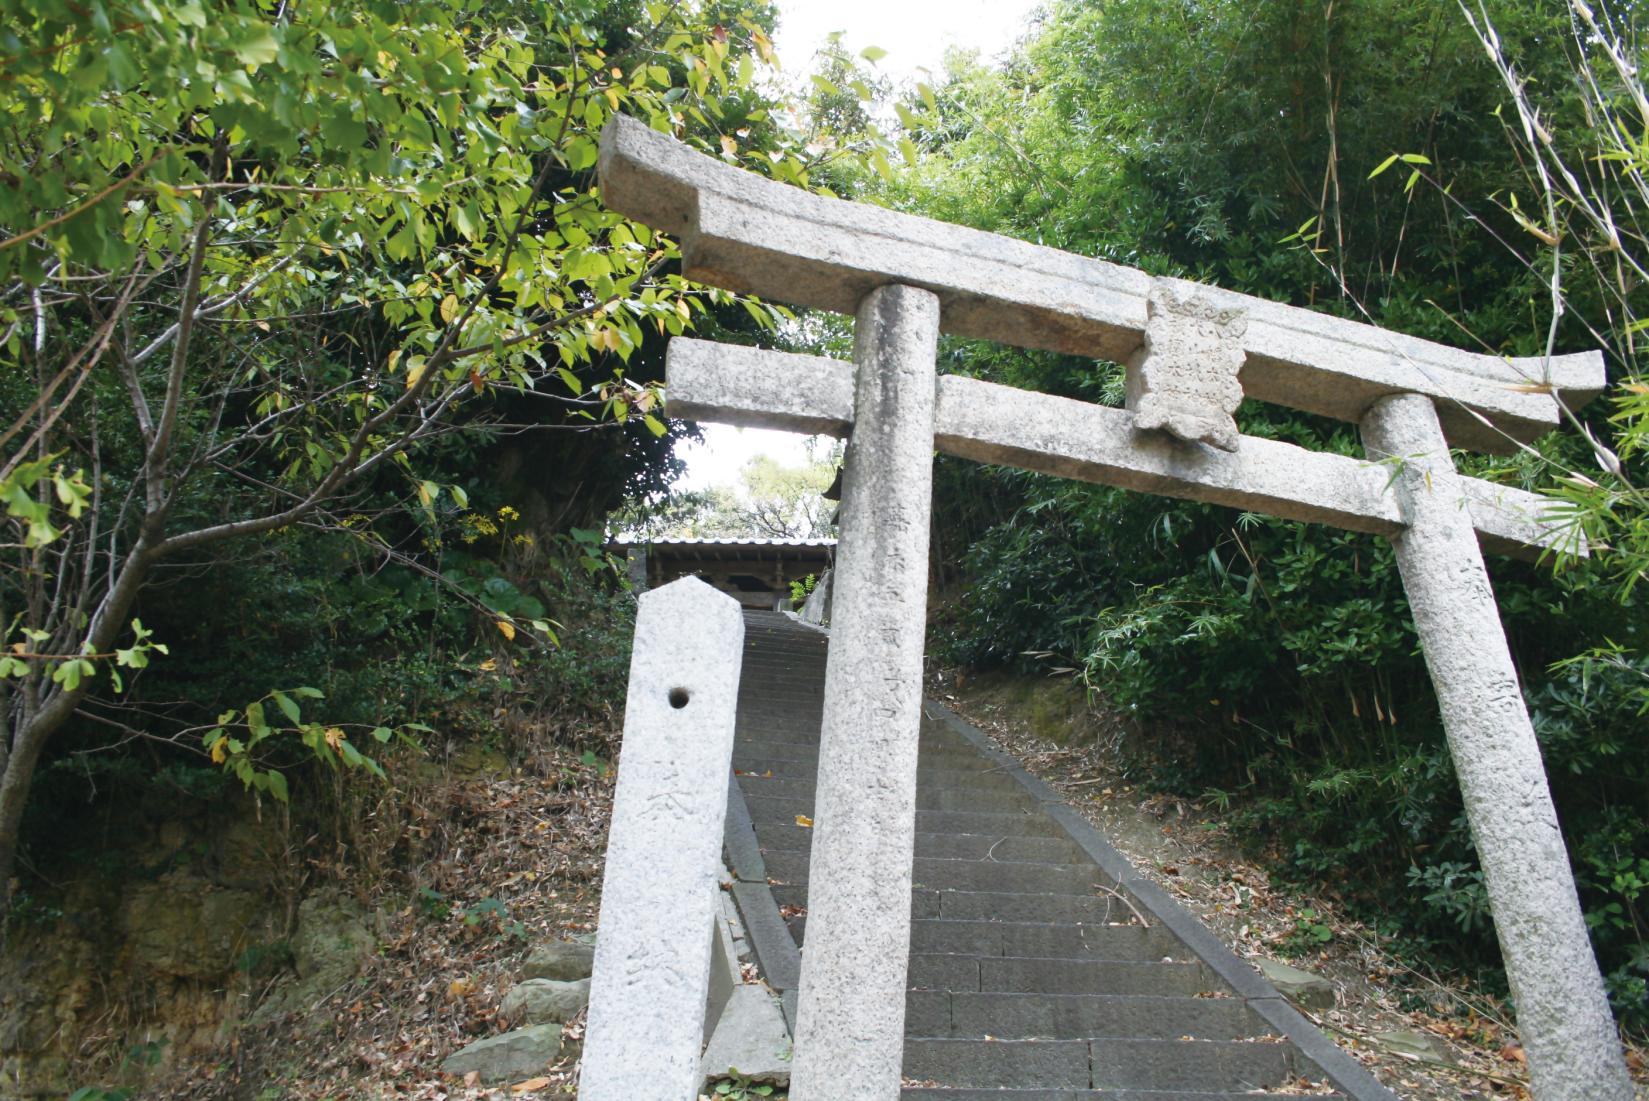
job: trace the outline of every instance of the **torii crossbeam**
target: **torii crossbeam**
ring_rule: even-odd
[[[820,754],[808,919],[791,1090],[794,1101],[893,1100],[900,1084],[933,450],[1149,492],[1204,500],[1391,538],[1457,767],[1539,1101],[1629,1101],[1633,1090],[1588,938],[1540,756],[1479,549],[1534,554],[1560,538],[1542,497],[1458,475],[1448,444],[1498,452],[1538,437],[1605,385],[1600,352],[1526,361],[1469,353],[1361,324],[938,222],[810,194],[717,162],[636,121],[616,117],[602,134],[601,185],[608,206],[681,237],[684,274],[703,283],[857,315],[853,364],[676,338],[667,355],[671,415],[849,436]],[[940,331],[1128,363],[1128,409],[1112,409],[955,376],[935,376],[936,341]],[[1244,395],[1360,424],[1370,463],[1238,434],[1230,415]]]

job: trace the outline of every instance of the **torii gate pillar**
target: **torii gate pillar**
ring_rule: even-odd
[[[1482,869],[1537,1099],[1567,1101],[1630,1097],[1632,1093],[1573,880],[1539,750],[1469,513],[1461,505],[1465,493],[1430,398],[1402,393],[1375,402],[1360,427],[1371,458],[1397,464],[1394,485],[1407,527],[1391,540],[1438,704]]]
[[[808,904],[808,948],[803,961],[790,1095],[796,1101],[894,1101],[899,1092],[903,1047],[928,561],[939,299],[929,291],[894,285],[871,291],[858,305],[855,338],[855,423],[846,452],[841,526],[834,576],[833,637],[828,651]]]

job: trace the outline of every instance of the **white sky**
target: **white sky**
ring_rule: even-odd
[[[899,83],[929,79],[921,70],[938,73],[945,50],[952,46],[978,50],[986,60],[995,60],[1023,34],[1037,0],[779,0],[781,17],[774,45],[787,78],[805,80],[813,56],[832,32],[844,31],[843,44],[854,53],[873,45],[889,51],[875,66]],[[788,466],[806,461],[805,437],[791,433],[705,424],[705,443],[678,445],[677,453],[688,467],[676,486],[688,490],[737,485],[739,469],[753,456],[767,453]]]
[[[938,73],[944,51],[952,45],[979,50],[986,60],[994,60],[1025,32],[1029,12],[1037,5],[1031,0],[779,0],[780,22],[775,43],[781,63],[789,73],[806,75],[812,55],[833,31],[844,31],[843,45],[855,53],[870,45],[889,51],[878,63],[878,68],[898,79],[918,79],[916,70],[923,68]]]

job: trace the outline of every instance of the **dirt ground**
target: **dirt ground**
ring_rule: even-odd
[[[488,1090],[439,1073],[441,1060],[468,1043],[503,1030],[497,1022],[498,1008],[530,946],[594,931],[613,780],[604,762],[552,746],[513,766],[500,760],[407,795],[405,829],[424,832],[426,861],[395,876],[366,901],[380,931],[380,953],[361,980],[329,996],[306,1013],[241,1031],[222,1057],[185,1065],[148,1095],[175,1101],[466,1101],[572,1095],[576,1058],[567,1058],[526,1082]],[[575,1056],[583,1025],[574,1023],[565,1034]]]

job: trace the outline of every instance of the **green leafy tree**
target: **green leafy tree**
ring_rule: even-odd
[[[754,83],[771,56],[769,11],[731,3],[485,4],[470,0],[335,3],[0,0],[0,440],[0,496],[14,532],[0,577],[6,652],[0,682],[0,890],[8,890],[23,807],[41,754],[97,684],[140,669],[163,650],[132,613],[157,570],[231,540],[339,518],[366,491],[399,496],[411,517],[467,495],[420,461],[457,437],[509,428],[509,401],[544,402],[589,426],[641,424],[662,437],[658,390],[625,370],[646,340],[687,330],[734,297],[691,287],[674,274],[674,244],[602,208],[593,178],[599,129],[614,112],[630,113],[773,176],[805,184],[808,164],[789,151]],[[348,736],[300,711],[299,696],[256,686],[226,713],[210,745],[224,760],[280,728],[306,732],[321,753],[349,762]],[[244,777],[279,797],[278,782],[254,767]]]
[[[745,512],[754,531],[762,535],[777,538],[827,538],[832,532],[836,504],[823,496],[837,476],[840,448],[833,448],[823,457],[795,466],[786,465],[767,455],[752,457],[741,471],[741,480],[745,493]]]

